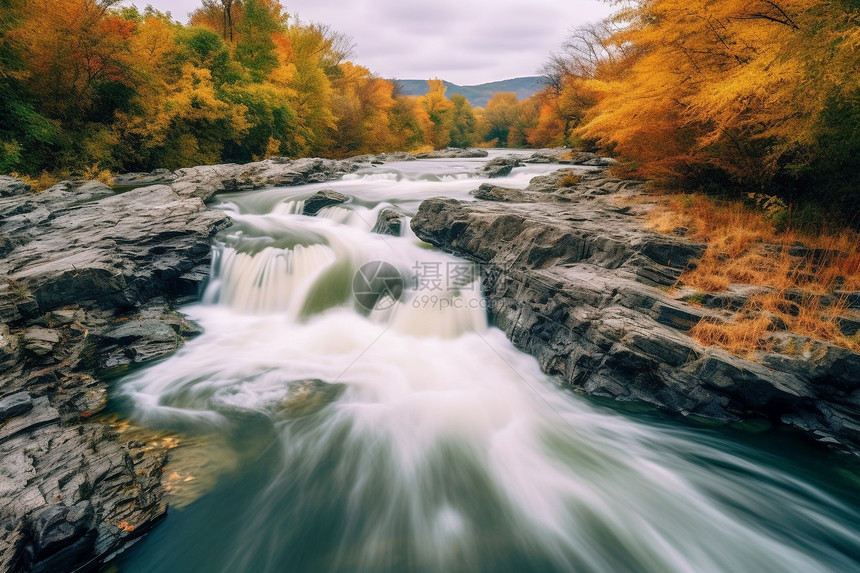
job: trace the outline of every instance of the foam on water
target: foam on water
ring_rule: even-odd
[[[171,358],[123,379],[120,389],[132,403],[136,420],[153,426],[240,432],[243,427],[270,437],[249,469],[236,469],[236,486],[206,505],[216,493],[195,503],[217,516],[221,504],[231,508],[228,522],[204,529],[208,550],[193,552],[196,569],[230,571],[573,571],[856,571],[860,539],[857,510],[809,483],[741,451],[727,451],[724,441],[672,426],[649,425],[592,405],[563,390],[487,321],[479,281],[452,280],[437,287],[419,272],[457,268],[458,277],[471,264],[419,246],[413,234],[385,238],[368,232],[380,208],[394,204],[408,213],[434,184],[421,179],[373,173],[355,175],[330,186],[353,196],[356,204],[327,208],[316,219],[299,215],[306,188],[271,190],[226,196],[236,225],[221,236],[214,252],[211,283],[203,303],[184,309],[205,331]],[[386,261],[402,272],[405,286],[398,301],[363,313],[350,293],[355,272],[370,261]],[[126,564],[179,571],[188,566],[182,555],[195,545],[195,533],[182,530],[161,541],[159,557],[137,557]],[[291,389],[308,380],[344,387],[333,402],[315,410],[290,410]],[[478,182],[468,161],[460,174],[435,172],[437,194],[466,195]],[[380,198],[379,183],[392,187]],[[520,184],[517,172],[505,185]]]

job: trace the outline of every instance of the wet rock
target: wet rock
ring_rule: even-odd
[[[518,157],[512,156],[502,156],[494,159],[486,163],[482,169],[482,171],[488,178],[499,178],[509,176],[514,167],[519,167],[525,165]]]
[[[487,150],[476,149],[446,148],[448,149],[438,150],[426,153],[422,153],[415,155],[415,158],[420,159],[438,159],[461,158],[483,158],[488,156]]]
[[[322,208],[345,203],[349,200],[349,196],[332,190],[321,190],[305,200],[304,208],[302,214],[309,216],[315,216]]]
[[[19,416],[32,410],[33,406],[33,402],[31,396],[26,392],[19,392],[0,399],[0,423],[4,422],[12,417]]]
[[[372,230],[373,233],[400,237],[401,233],[402,222],[404,215],[392,209],[386,208],[380,211],[375,224]]]

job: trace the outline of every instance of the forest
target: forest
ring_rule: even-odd
[[[603,148],[624,159],[625,174],[651,179],[668,188],[740,194],[775,194],[785,202],[816,203],[830,217],[856,226],[860,204],[860,46],[860,3],[856,0],[718,0],[640,0],[623,3],[609,20],[573,30],[559,53],[553,55],[543,69],[549,85],[542,94],[539,127],[529,132],[528,143],[537,146],[568,144]]]
[[[0,0],[0,172],[35,176],[45,171],[78,174],[172,168],[216,162],[245,162],[272,156],[343,156],[396,150],[421,151],[449,146],[540,147],[566,145],[611,153],[621,161],[618,174],[648,178],[667,188],[778,195],[783,201],[817,202],[845,223],[855,223],[860,206],[860,80],[860,2],[856,0],[721,0],[717,1],[639,0],[620,3],[610,19],[572,30],[567,41],[545,64],[546,89],[522,102],[512,93],[497,93],[484,108],[473,108],[463,96],[446,97],[442,81],[432,79],[425,97],[400,95],[396,80],[382,79],[352,60],[352,40],[323,24],[292,19],[278,0],[204,0],[185,26],[157,10],[122,7],[117,0]]]
[[[0,0],[0,172],[35,176],[43,171],[91,175],[103,171],[133,171],[227,162],[245,162],[272,156],[319,156],[336,157],[395,150],[424,151],[450,145],[464,147],[482,142],[481,131],[508,134],[493,117],[494,106],[487,106],[492,125],[485,123],[463,96],[445,97],[442,81],[430,80],[431,91],[424,97],[399,96],[396,81],[384,80],[351,60],[353,41],[325,25],[292,20],[278,0],[204,0],[186,27],[158,10],[119,6],[119,0]]]

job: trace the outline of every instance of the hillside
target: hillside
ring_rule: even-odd
[[[528,76],[470,86],[462,86],[445,81],[443,82],[447,89],[446,96],[450,97],[455,94],[463,94],[474,107],[484,107],[493,95],[500,92],[514,92],[520,100],[525,99],[539,91],[543,86],[543,78],[539,76]],[[413,95],[422,96],[428,92],[428,86],[426,80],[416,80],[397,80],[401,87],[403,95]]]

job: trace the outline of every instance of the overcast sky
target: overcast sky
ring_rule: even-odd
[[[595,0],[435,0],[420,2],[399,0],[281,0],[290,15],[297,15],[304,21],[320,22],[348,35],[357,43],[354,60],[382,77],[404,79],[424,79],[437,77],[462,85],[470,85],[535,74],[551,52],[558,49],[572,26],[602,19],[612,11],[606,3]],[[140,9],[149,4],[162,11],[170,11],[175,19],[187,24],[187,14],[200,5],[200,0],[126,0],[126,4],[136,4]]]

